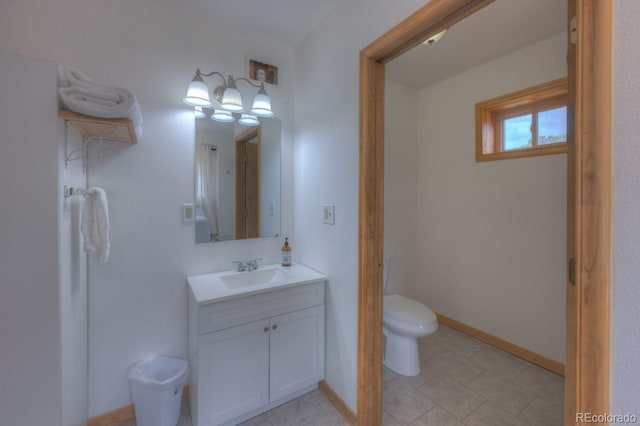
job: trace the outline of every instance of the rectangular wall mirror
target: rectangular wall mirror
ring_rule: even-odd
[[[205,117],[196,120],[195,175],[195,243],[205,243],[241,239],[279,236],[281,230],[280,200],[281,124],[277,118],[260,118],[260,126],[248,127],[235,123],[220,123]]]

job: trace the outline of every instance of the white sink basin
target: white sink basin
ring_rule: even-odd
[[[325,280],[325,276],[303,265],[295,264],[289,267],[283,267],[279,264],[261,265],[259,269],[249,272],[225,271],[189,276],[188,281],[192,296],[197,304],[204,304],[222,300],[270,291],[283,288]]]
[[[270,269],[260,269],[248,272],[239,272],[232,274],[221,276],[220,279],[228,288],[235,288],[258,285],[291,279],[290,275],[278,269],[272,268]]]

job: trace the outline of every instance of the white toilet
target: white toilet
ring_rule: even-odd
[[[419,302],[396,294],[384,295],[383,333],[386,338],[384,357],[384,366],[399,374],[406,376],[414,376],[420,374],[420,366],[417,339],[429,335],[438,329],[437,318],[431,309]],[[389,277],[390,258],[385,256],[384,263],[384,289],[386,294]]]

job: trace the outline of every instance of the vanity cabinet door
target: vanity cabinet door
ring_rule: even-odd
[[[270,361],[271,365],[270,386],[270,400],[273,401],[307,386],[315,384],[324,378],[324,305],[313,307],[270,318]]]
[[[205,414],[206,421],[199,420],[200,425],[216,425],[267,404],[269,399],[269,320],[265,319],[200,336],[198,353],[199,361],[199,384],[202,388],[198,405]]]

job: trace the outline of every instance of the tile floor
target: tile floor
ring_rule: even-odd
[[[383,425],[388,426],[410,425],[415,426],[460,426],[464,425],[481,426],[559,426],[563,425],[564,381],[562,377],[441,324],[437,332],[420,341],[421,373],[414,377],[400,376],[385,368],[383,378],[384,385],[383,404],[384,412]]]
[[[347,426],[349,425],[320,390],[315,390],[247,421],[240,425],[244,426]],[[181,408],[181,417],[178,426],[192,426],[189,404],[187,400],[183,400]],[[135,419],[118,425],[119,426],[136,426]]]
[[[513,356],[441,324],[437,332],[420,341],[421,363],[421,373],[414,377],[399,376],[390,370],[384,368],[383,425],[388,426],[561,426],[563,422],[563,405],[564,381],[562,377]],[[346,422],[321,392],[316,390],[243,423],[242,426],[344,426]],[[189,407],[185,402],[182,407],[182,416],[179,426],[191,426]],[[134,426],[136,422],[130,421],[120,426]]]

